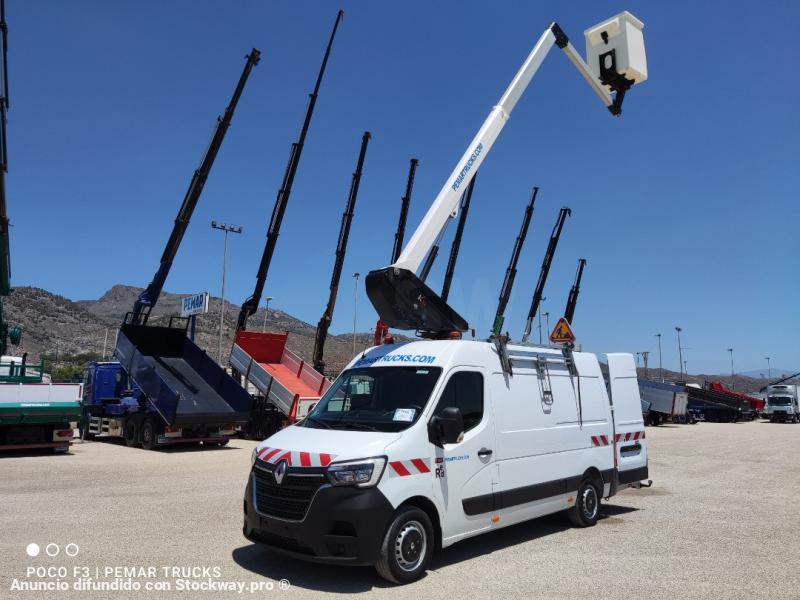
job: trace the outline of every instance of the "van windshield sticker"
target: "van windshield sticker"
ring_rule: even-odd
[[[435,362],[436,357],[432,355],[406,354],[387,354],[376,357],[366,357],[356,362],[353,366],[358,367],[371,366],[380,363],[390,363],[431,364]]]
[[[416,411],[414,408],[396,408],[393,418],[393,421],[408,422],[412,422],[414,419]]]

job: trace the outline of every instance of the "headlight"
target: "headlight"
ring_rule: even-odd
[[[251,457],[251,467],[254,465],[257,458],[258,451],[258,447],[255,447],[252,452]]]
[[[380,480],[386,465],[387,458],[384,456],[331,464],[328,468],[327,474],[328,478],[332,485],[337,486],[346,486],[369,487],[375,486]]]

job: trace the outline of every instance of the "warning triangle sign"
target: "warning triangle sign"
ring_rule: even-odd
[[[567,343],[571,344],[575,342],[575,336],[568,321],[564,317],[560,318],[555,327],[550,335],[550,342],[558,344],[563,344]]]

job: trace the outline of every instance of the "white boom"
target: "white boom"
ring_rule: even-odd
[[[644,60],[644,50],[641,41],[641,22],[625,12],[586,31],[588,45],[596,38],[599,46],[606,44],[612,57],[610,63],[614,63],[614,51],[617,51],[616,62],[621,64],[623,73],[602,64],[606,55],[602,55],[596,69],[590,68],[575,49],[557,23],[553,22],[541,36],[499,101],[493,108],[466,151],[459,161],[411,238],[392,267],[404,269],[414,273],[418,270],[426,255],[449,220],[456,216],[462,189],[469,183],[493,145],[518,101],[554,44],[561,48],[600,99],[614,114],[618,114],[625,91],[631,84],[646,80],[646,65],[636,64],[638,71],[632,69],[630,65],[636,59]],[[621,37],[622,47],[608,46],[609,37]],[[626,37],[634,37],[637,31],[639,38],[632,41],[639,44],[632,50],[625,44],[632,44]],[[611,82],[608,76],[601,80],[601,74],[609,74],[612,70],[619,78]],[[609,89],[616,91],[616,97],[612,97]],[[590,42],[590,34],[595,36]]]

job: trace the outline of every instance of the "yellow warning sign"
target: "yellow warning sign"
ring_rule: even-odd
[[[568,343],[571,344],[575,342],[575,336],[568,321],[564,317],[560,318],[555,327],[550,335],[550,342],[558,344],[564,344]]]

